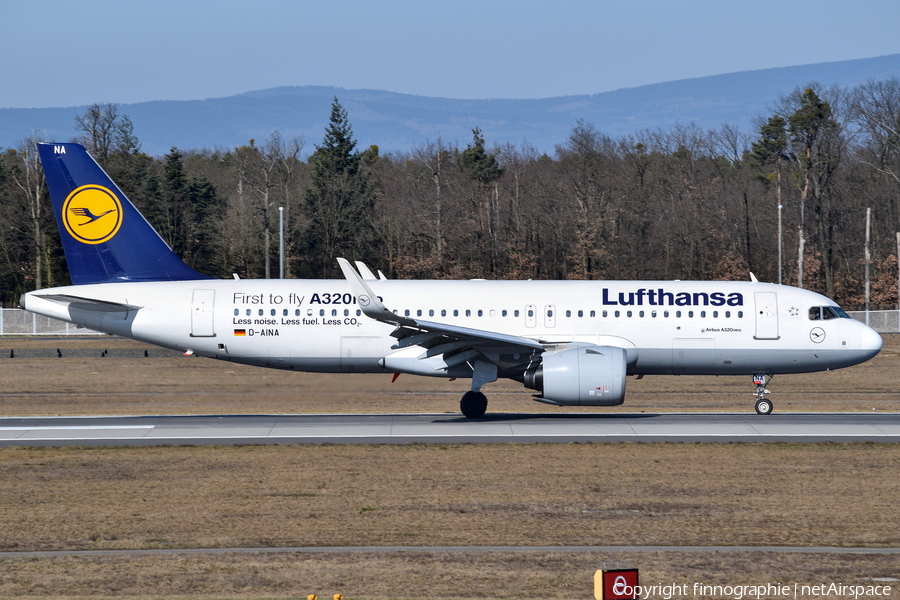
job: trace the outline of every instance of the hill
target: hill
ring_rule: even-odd
[[[726,122],[749,131],[754,117],[768,113],[767,108],[779,95],[811,82],[852,86],[868,80],[900,75],[900,53],[875,58],[750,71],[655,84],[597,94],[530,100],[501,99],[461,100],[425,97],[374,90],[350,90],[322,86],[281,87],[222,98],[192,101],[160,101],[120,105],[120,112],[128,115],[134,124],[134,132],[149,154],[162,155],[173,145],[183,149],[220,146],[232,147],[254,138],[261,141],[272,130],[279,129],[285,136],[304,135],[308,151],[323,138],[333,96],[337,96],[347,110],[361,148],[375,143],[384,151],[407,150],[440,137],[446,142],[464,145],[471,140],[471,129],[480,126],[489,145],[506,142],[520,143],[526,140],[542,152],[552,153],[554,145],[563,141],[578,118],[594,124],[598,130],[613,136],[693,122],[703,128],[714,128]],[[9,147],[28,136],[35,125],[39,125],[49,141],[68,141],[74,134],[74,118],[85,110],[84,106],[64,108],[0,109],[0,146]]]

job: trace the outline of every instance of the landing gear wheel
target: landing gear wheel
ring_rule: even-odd
[[[758,399],[755,405],[756,412],[761,415],[766,415],[771,414],[773,407],[772,402],[765,397],[770,393],[766,386],[772,380],[773,376],[769,374],[762,373],[758,373],[753,376],[753,381],[755,388],[754,396]]]
[[[468,391],[462,398],[460,402],[460,409],[464,416],[468,418],[479,418],[484,415],[487,407],[487,399],[485,395],[480,392]]]
[[[771,401],[767,399],[761,399],[756,402],[755,408],[757,413],[761,415],[766,415],[771,414],[773,409],[773,405]]]

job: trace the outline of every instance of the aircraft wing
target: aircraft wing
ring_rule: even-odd
[[[363,279],[344,258],[337,258],[342,270],[361,309],[366,316],[384,323],[395,325],[397,328],[391,335],[398,340],[391,350],[398,350],[414,346],[425,347],[426,351],[417,357],[422,360],[442,355],[444,364],[447,368],[482,357],[500,368],[523,368],[528,365],[531,356],[543,352],[544,346],[537,340],[524,337],[413,318],[397,315],[386,307]]]

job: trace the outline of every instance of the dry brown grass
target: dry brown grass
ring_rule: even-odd
[[[575,444],[571,445],[339,446],[258,446],[236,447],[0,449],[0,548],[8,550],[349,545],[783,545],[900,546],[900,510],[896,502],[896,475],[900,470],[900,445],[827,445]],[[0,558],[0,596],[84,597],[244,597],[330,595],[419,598],[468,597],[590,597],[592,572],[600,566],[639,565],[646,582],[703,582],[726,584],[778,582],[861,581],[866,577],[897,576],[897,556],[646,553],[625,554],[378,554],[370,555],[241,555]]]
[[[115,414],[193,414],[458,412],[459,399],[469,386],[468,380],[451,381],[403,375],[392,385],[390,374],[362,375],[311,374],[270,370],[200,358],[65,358],[67,348],[143,348],[147,346],[130,341],[105,337],[56,340],[34,339],[0,340],[8,348],[63,348],[64,358],[22,359],[0,359],[0,416]],[[749,377],[653,376],[628,382],[625,405],[611,408],[559,408],[532,402],[531,392],[516,382],[502,381],[485,387],[491,412],[579,412],[752,411],[752,386]],[[900,411],[897,370],[900,365],[900,335],[885,336],[885,349],[872,362],[833,372],[775,377],[770,387],[777,412],[803,411]]]
[[[187,547],[269,547],[335,545],[789,545],[900,546],[900,511],[895,498],[900,462],[899,445],[817,445],[553,444],[545,445],[274,446],[76,449],[11,448],[0,451],[0,550],[28,550]]]

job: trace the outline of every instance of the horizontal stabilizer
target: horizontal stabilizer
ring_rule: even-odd
[[[78,304],[78,308],[85,310],[95,310],[99,312],[125,312],[136,311],[144,307],[133,305],[108,301],[61,294],[32,294],[33,297],[42,299],[65,305]]]

